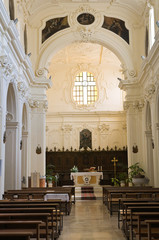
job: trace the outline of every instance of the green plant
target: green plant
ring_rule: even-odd
[[[120,174],[119,172],[118,179],[121,181],[126,181],[127,177],[128,179],[128,174],[125,172],[121,172]]]
[[[56,177],[52,174],[54,174],[55,166],[51,164],[48,164],[46,168],[46,180],[47,182],[51,182],[56,181]]]
[[[120,180],[117,178],[111,178],[111,182],[115,185],[113,186],[120,186]]]
[[[144,177],[144,173],[145,173],[144,169],[140,167],[139,162],[136,163],[132,165],[128,168],[129,172],[129,174],[128,175],[130,180],[132,181],[132,178],[139,178]]]

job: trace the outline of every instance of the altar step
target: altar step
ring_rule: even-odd
[[[93,187],[94,189],[94,193],[96,197],[97,201],[99,199],[102,199],[102,187],[100,186],[95,187],[97,186]],[[75,187],[75,192],[76,200],[80,200],[81,198],[81,187]],[[85,187],[84,185],[83,187]]]

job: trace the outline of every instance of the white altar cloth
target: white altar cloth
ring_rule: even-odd
[[[92,186],[98,186],[100,182],[100,179],[103,179],[103,172],[71,172],[71,176],[70,174],[71,180],[74,180],[75,186],[89,185]]]
[[[54,193],[56,194],[46,194],[44,197],[44,201],[47,201],[49,199],[60,199],[61,201],[65,201],[69,202],[69,196],[66,192],[66,194],[58,194]]]

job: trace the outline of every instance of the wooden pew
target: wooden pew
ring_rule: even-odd
[[[31,201],[25,200],[20,199],[18,200],[0,200],[0,208],[4,208],[6,207],[8,208],[19,207],[34,208],[32,207],[52,208],[53,210],[54,223],[55,221],[59,227],[58,231],[57,232],[61,233],[63,226],[63,212],[61,212],[61,200],[52,200],[48,201],[38,200],[29,200]]]
[[[25,220],[21,221],[14,221],[6,220],[4,221],[0,221],[0,233],[5,233],[6,231],[10,233],[9,234],[13,232],[13,231],[21,233],[25,233],[28,232],[29,234],[28,238],[30,236],[30,232],[32,233],[31,235],[36,235],[36,239],[39,240],[40,238],[40,224],[44,223],[41,221],[34,221],[28,220],[30,221]]]
[[[130,239],[133,240],[133,233],[135,233],[137,240],[141,240],[143,237],[147,237],[148,239],[148,230],[142,222],[144,221],[146,222],[148,220],[155,220],[153,219],[159,220],[159,209],[157,209],[157,211],[152,212],[151,210],[153,209],[148,209],[144,212],[133,212],[132,220],[134,215],[134,217],[137,217],[137,226],[136,228],[132,228],[131,232]],[[156,232],[156,227],[155,229],[151,228],[151,235],[158,233],[159,229],[158,228]]]
[[[37,202],[26,202],[20,201],[22,202],[16,201],[8,202],[0,201],[0,211],[1,213],[6,211],[15,212],[49,212],[51,215],[50,219],[50,223],[49,225],[51,228],[54,235],[53,236],[57,238],[58,236],[59,233],[60,235],[63,225],[63,215],[61,215],[59,208],[58,210],[59,205],[58,203],[54,203],[50,202],[50,204],[45,202],[40,203],[36,201]],[[54,231],[53,227],[55,228],[56,232],[54,233],[53,231]]]
[[[14,220],[39,220],[43,222],[45,222],[45,228],[43,232],[44,236],[46,240],[49,240],[50,235],[51,237],[51,233],[48,229],[48,224],[49,220],[48,219],[50,215],[50,213],[25,213],[25,215],[22,211],[22,213],[13,213],[7,212],[9,213],[0,213],[0,219],[1,221],[5,221],[8,220],[8,219],[13,221]]]
[[[133,213],[136,212],[142,211],[143,212],[147,211],[148,212],[155,212],[157,208],[159,211],[159,202],[144,202],[142,203],[132,202],[130,203],[124,203],[125,207],[123,208],[124,214],[123,213],[122,229],[124,234],[126,238],[132,238],[133,234],[133,228],[137,226],[137,219],[136,214],[134,217]]]
[[[52,199],[57,199],[59,198],[64,205],[66,215],[69,215],[71,211],[71,202],[72,204],[71,195],[71,188],[63,190],[62,191],[57,189],[56,191],[54,190],[50,190],[48,191],[47,189],[41,190],[30,190],[32,189],[26,190],[8,190],[8,191],[4,193],[3,198],[6,199],[14,200],[17,199],[26,199],[28,200],[40,198],[41,200],[43,199],[47,200],[44,198],[49,195],[53,196],[52,197]],[[65,200],[61,200],[63,199],[65,199]]]
[[[155,239],[157,236],[159,240],[159,220],[145,220],[145,222],[147,225],[148,240],[152,240],[152,236],[153,238],[155,234]]]
[[[155,198],[159,197],[159,188],[141,188],[143,187],[133,188],[135,189],[131,188],[132,187],[126,189],[121,187],[120,189],[111,189],[107,190],[107,196],[108,202],[107,207],[110,214],[111,216],[113,213],[114,212],[118,212],[118,204],[119,198],[125,198],[131,195],[131,199],[132,197],[132,193],[134,199],[141,198],[151,198],[155,199]],[[114,205],[115,205],[117,209],[115,210],[113,209]]]
[[[132,199],[122,198],[124,199],[119,199],[119,203],[118,218],[118,228],[120,228],[120,222],[123,222],[123,218],[125,218],[128,213],[128,207],[135,206],[150,206],[148,205],[153,206],[158,206],[159,204],[159,197],[158,199],[146,198]],[[129,213],[130,215],[130,210]]]
[[[22,231],[17,229],[17,230],[10,229],[12,230],[7,231],[9,230],[1,230],[0,233],[0,239],[7,240],[30,240],[30,237],[32,237],[34,233],[35,232],[29,231],[24,231],[26,230]]]

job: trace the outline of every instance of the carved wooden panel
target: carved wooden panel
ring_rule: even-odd
[[[107,184],[111,182],[111,177],[114,177],[114,169],[113,164],[111,161],[114,157],[118,159],[117,168],[117,174],[121,172],[127,172],[128,165],[127,160],[127,151],[125,150],[116,150],[112,151],[64,151],[46,152],[46,164],[51,164],[55,165],[55,170],[57,173],[62,174],[65,179],[69,179],[70,174],[70,170],[74,165],[77,166],[79,171],[83,171],[88,168],[92,167],[96,167],[96,171],[98,168],[98,166],[102,166],[103,171],[104,179],[108,180]]]

